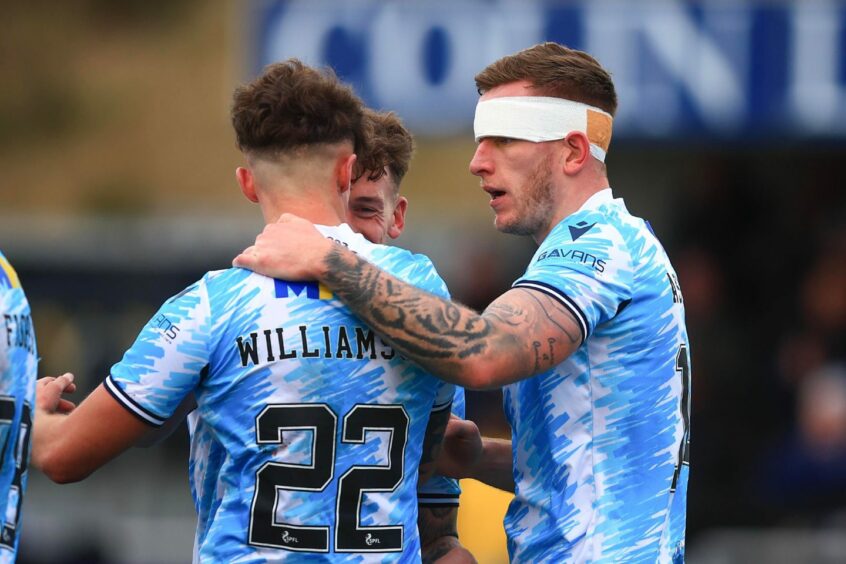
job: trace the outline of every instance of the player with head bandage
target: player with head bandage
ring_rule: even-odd
[[[504,520],[511,560],[518,562],[679,562],[684,560],[691,370],[682,294],[673,267],[647,222],[631,214],[622,200],[611,193],[605,162],[617,100],[610,74],[589,54],[546,42],[495,61],[475,77],[481,95],[475,118],[477,148],[469,171],[480,178],[500,231],[531,236],[539,246],[522,276],[481,314],[410,286],[320,236],[308,221],[289,215],[266,227],[254,245],[236,258],[235,263],[274,276],[320,280],[404,354],[447,381],[477,389],[502,388],[513,442],[481,438],[472,423],[455,423],[448,430],[439,469],[449,475],[479,479],[515,493]]]
[[[610,142],[612,129],[612,116],[602,109],[562,98],[535,96],[509,96],[482,100],[477,104],[474,123],[475,140],[478,142],[487,137],[502,137],[529,141],[537,143],[564,139],[573,132],[580,132],[586,135],[590,143],[590,153],[597,160],[604,163]]]

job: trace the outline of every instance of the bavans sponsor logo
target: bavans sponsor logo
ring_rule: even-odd
[[[166,340],[170,343],[177,337],[181,329],[167,317],[163,314],[160,314],[151,321],[151,325],[156,328],[160,329]]]
[[[594,255],[578,249],[556,249],[545,251],[539,255],[537,262],[555,258],[561,260],[571,262],[575,262],[588,265],[596,271],[601,273],[605,271],[606,261],[598,258]]]

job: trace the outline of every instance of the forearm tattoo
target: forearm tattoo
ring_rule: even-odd
[[[428,293],[400,281],[351,252],[339,247],[332,249],[325,259],[328,274],[324,278],[324,282],[367,323],[384,336],[402,354],[418,362],[431,371],[445,377],[456,373],[462,360],[494,351],[525,371],[526,375],[551,368],[564,357],[561,347],[578,343],[579,334],[571,314],[556,301],[542,293],[518,289],[540,306],[526,309],[518,304],[495,302],[481,315],[468,308]],[[540,341],[533,341],[526,337],[530,331],[536,336],[537,327],[548,327],[562,331],[570,343],[559,342],[551,335]]]
[[[443,507],[419,506],[418,527],[419,531],[424,563],[433,562],[446,554],[455,547],[460,545],[458,540],[457,525],[457,506]]]
[[[431,413],[429,419],[427,426],[422,449],[418,474],[421,479],[430,477],[434,473],[436,465],[436,460],[440,450],[444,434],[450,417],[450,413],[449,409],[445,408],[439,411]]]

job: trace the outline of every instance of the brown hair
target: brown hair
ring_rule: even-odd
[[[331,144],[347,141],[352,142],[355,151],[361,150],[364,137],[363,128],[363,104],[350,87],[341,83],[330,69],[316,70],[294,58],[267,66],[262,75],[251,82],[237,88],[234,92],[231,117],[239,149],[245,152],[272,155],[305,146],[319,144]]]
[[[384,173],[387,166],[397,189],[408,170],[414,147],[412,136],[395,113],[391,112],[377,112],[367,108],[364,115],[366,138],[366,149],[358,154],[357,165],[357,176],[368,174],[368,180],[378,180]]]
[[[497,60],[476,75],[475,79],[480,95],[497,86],[523,80],[527,81],[542,94],[572,100],[600,108],[613,116],[617,107],[617,97],[610,74],[589,54],[552,42],[545,42]]]

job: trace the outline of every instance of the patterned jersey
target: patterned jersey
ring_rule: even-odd
[[[3,331],[0,335],[0,528],[0,563],[15,562],[20,534],[21,512],[23,497],[27,482],[27,469],[29,461],[30,434],[33,408],[35,403],[35,388],[38,360],[30,309],[16,273],[0,251],[0,312],[3,318]]]
[[[124,407],[154,426],[166,421],[187,394],[194,392],[198,406],[189,417],[191,444],[189,476],[198,516],[194,562],[254,563],[287,561],[380,562],[419,561],[420,547],[417,526],[417,471],[430,412],[449,409],[454,389],[400,356],[318,283],[295,283],[272,279],[241,269],[212,272],[164,304],[106,380],[105,386]],[[323,234],[410,283],[443,296],[447,291],[428,258],[395,248],[372,244],[343,224],[336,227],[319,227]]]
[[[461,491],[458,480],[441,476],[436,474],[418,488],[418,504],[423,505],[437,507],[450,506],[458,506]],[[452,403],[452,408],[451,413],[463,419],[465,416],[465,389],[456,385]]]
[[[580,209],[557,225],[539,247],[525,273],[513,286],[545,293],[569,309],[579,323],[582,343],[576,351],[553,369],[505,388],[504,405],[513,433],[515,496],[504,519],[511,559],[518,562],[667,562],[683,559],[686,503],[690,373],[689,352],[682,298],[675,273],[663,249],[645,221],[630,215],[621,199],[613,199],[610,188],[593,195]]]

